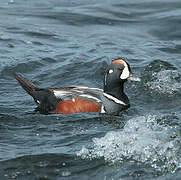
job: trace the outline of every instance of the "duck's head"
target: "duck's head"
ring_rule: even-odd
[[[121,59],[116,59],[112,60],[111,64],[109,65],[105,74],[104,83],[104,91],[108,91],[115,88],[120,87],[120,86],[123,87],[123,83],[127,81],[128,80],[136,81],[140,81],[140,79],[134,76],[131,69],[129,64],[124,60],[120,58]]]

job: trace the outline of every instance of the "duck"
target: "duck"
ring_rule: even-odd
[[[85,86],[71,86],[55,88],[41,88],[37,86],[33,83],[22,76],[20,74],[14,73],[14,77],[19,83],[24,90],[31,96],[32,96],[37,106],[34,111],[44,114],[67,114],[96,112],[113,115],[119,115],[119,113],[129,108],[130,106],[130,102],[128,96],[124,92],[124,84],[127,80],[136,81],[140,81],[140,78],[136,77],[132,72],[131,68],[127,61],[122,58],[113,59],[106,69],[104,77],[103,89],[87,87]]]

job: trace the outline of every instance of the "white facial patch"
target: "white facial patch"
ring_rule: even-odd
[[[128,66],[125,62],[124,65],[125,66],[120,77],[122,79],[127,79],[130,75],[129,68],[128,70]]]
[[[109,74],[113,73],[113,70],[111,68],[109,71]]]

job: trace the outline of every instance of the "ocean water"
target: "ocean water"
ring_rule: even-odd
[[[164,0],[160,1],[154,0],[124,0],[120,1],[114,0],[95,1],[79,0],[38,0],[1,0],[0,5],[0,179],[5,180],[15,179],[20,180],[70,180],[74,179],[89,180],[133,180],[138,179],[177,180],[181,179],[181,66],[180,62],[181,42],[181,36],[180,32],[181,26],[181,0]],[[121,113],[119,117],[90,113],[67,115],[44,115],[34,112],[35,105],[31,97],[25,93],[13,77],[14,72],[19,73],[41,87],[57,87],[73,85],[82,85],[93,87],[102,88],[105,69],[112,59],[122,57],[127,60],[135,74],[141,78],[141,82],[126,82],[125,91],[131,101],[131,107],[126,111]]]

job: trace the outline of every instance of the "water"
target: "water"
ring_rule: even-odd
[[[12,1],[1,0],[0,5],[0,110],[0,179],[27,179],[47,180],[72,179],[99,179],[109,180],[156,179],[160,180],[181,179],[181,99],[181,73],[180,56],[181,42],[180,27],[180,10],[181,2],[177,0],[170,1],[166,0],[161,1],[151,0],[146,1],[130,0],[119,1],[115,0],[96,1],[78,0],[74,1],[42,0],[16,0]],[[103,76],[110,59],[120,57],[126,58],[136,75],[140,77],[143,81],[133,83],[129,82],[126,84],[125,91],[129,97],[132,107],[118,117],[110,116],[101,116],[96,113],[91,113],[68,115],[43,115],[33,112],[35,105],[31,98],[23,90],[13,78],[13,72],[20,73],[41,87],[56,87],[72,85],[82,85],[99,88],[103,88]]]

